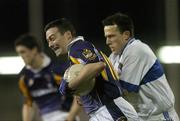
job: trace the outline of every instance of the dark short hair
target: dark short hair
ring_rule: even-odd
[[[24,34],[20,36],[15,40],[15,47],[21,45],[26,47],[30,49],[37,48],[40,53],[42,50],[42,49],[39,42],[37,41],[36,37],[30,34]]]
[[[110,16],[109,16],[102,21],[103,26],[113,25],[117,25],[120,32],[123,33],[125,31],[130,31],[132,37],[133,35],[134,37],[134,27],[132,19],[127,15],[119,12],[114,14]]]
[[[45,32],[49,29],[55,27],[57,27],[59,30],[61,34],[63,34],[68,31],[70,31],[73,37],[77,36],[76,35],[76,31],[73,25],[69,20],[65,18],[60,18],[62,19],[57,19],[50,22],[45,26],[44,30]]]

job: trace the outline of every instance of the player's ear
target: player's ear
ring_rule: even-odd
[[[123,34],[123,38],[124,40],[128,40],[130,36],[130,31],[124,31]]]
[[[72,33],[70,31],[66,31],[64,34],[64,35],[67,40],[71,40],[72,38]]]

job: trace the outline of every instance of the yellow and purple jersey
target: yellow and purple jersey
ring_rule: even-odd
[[[85,110],[88,114],[97,110],[102,106],[107,104],[113,101],[113,99],[114,99],[121,96],[121,88],[118,82],[119,79],[110,62],[105,54],[97,49],[93,44],[87,41],[85,41],[83,37],[79,36],[71,42],[68,46],[68,55],[71,65],[74,64],[80,64],[78,63],[84,64],[93,63],[102,61],[106,64],[106,68],[96,77],[96,81],[95,85],[93,89],[88,95],[82,96],[81,95],[81,100],[85,109]]]

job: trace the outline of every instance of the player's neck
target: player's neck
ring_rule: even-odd
[[[37,54],[32,65],[31,64],[32,68],[37,69],[41,68],[41,67],[43,63],[43,58],[44,58],[42,54]]]

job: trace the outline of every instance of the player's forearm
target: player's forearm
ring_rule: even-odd
[[[81,83],[81,82],[85,81],[89,81],[91,80],[105,68],[105,64],[102,62],[96,62],[98,63],[94,63],[86,64],[80,72],[78,76],[73,81],[69,82],[69,88],[74,89],[76,89]]]
[[[23,106],[22,113],[22,117],[23,121],[32,121],[33,115],[33,108],[32,107],[27,105],[28,104],[24,104]]]

